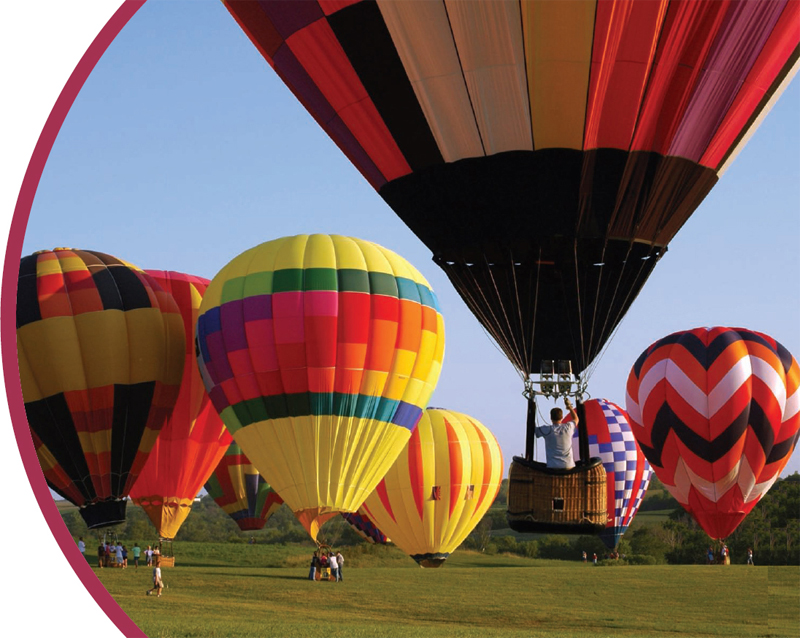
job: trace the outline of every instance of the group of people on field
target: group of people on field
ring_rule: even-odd
[[[337,582],[342,582],[342,567],[344,562],[344,558],[340,552],[325,552],[315,551],[313,554],[310,567],[309,580],[324,580],[333,578]],[[319,572],[319,579],[317,575]]]
[[[129,552],[128,548],[124,544],[109,542],[101,542],[97,548],[98,568],[111,567],[116,567],[127,568],[128,564]],[[134,568],[138,568],[140,560],[143,554],[147,566],[151,566],[156,557],[160,555],[158,548],[153,549],[149,544],[144,551],[136,542],[130,550],[130,554],[133,560]],[[83,541],[82,537],[79,541],[79,549]]]
[[[709,546],[707,552],[707,565],[716,564],[729,565],[731,564],[730,555],[730,550],[726,544],[722,543],[716,552],[713,547]],[[754,565],[753,554],[752,548],[747,548],[747,565]]]

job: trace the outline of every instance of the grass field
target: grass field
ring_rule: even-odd
[[[693,566],[628,566],[606,567],[505,556],[486,556],[458,551],[441,569],[423,570],[394,548],[367,548],[345,557],[344,583],[315,583],[306,579],[311,547],[182,543],[176,546],[177,566],[163,570],[167,588],[160,599],[144,595],[150,584],[150,569],[97,569],[97,576],[129,616],[150,638],[275,637],[463,637],[525,637],[556,636],[564,638],[626,636],[641,638],[674,636],[791,637],[800,635],[800,567]]]

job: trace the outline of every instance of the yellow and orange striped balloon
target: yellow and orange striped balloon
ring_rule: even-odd
[[[424,567],[439,567],[466,538],[491,506],[499,491],[503,472],[502,452],[494,436],[483,424],[464,414],[441,409],[427,409],[405,448],[374,492],[367,499],[363,507],[378,527],[399,547]]]

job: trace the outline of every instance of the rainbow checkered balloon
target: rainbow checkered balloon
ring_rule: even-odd
[[[355,512],[375,487],[406,444],[418,422],[439,377],[444,351],[444,325],[435,294],[420,273],[400,256],[371,242],[334,235],[300,235],[266,242],[236,257],[213,279],[204,296],[197,327],[198,363],[212,402],[243,451],[315,539],[320,525],[338,512]]]

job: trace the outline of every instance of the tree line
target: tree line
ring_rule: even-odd
[[[607,558],[611,551],[595,536],[579,536],[514,534],[508,528],[505,515],[508,485],[505,479],[492,507],[466,540],[463,547],[488,554],[509,553],[535,558],[579,560],[584,550],[590,558],[596,553],[602,565],[645,564],[705,564],[708,548],[715,544],[654,477],[639,511],[670,511],[667,520],[653,524],[635,524],[626,532],[617,550],[620,558]],[[756,565],[800,565],[800,475],[796,472],[787,478],[778,480],[726,542],[730,550],[732,563],[745,564],[748,547],[753,549]],[[191,513],[178,532],[175,541],[248,543],[306,543],[309,539],[307,534],[286,505],[279,507],[261,531],[242,532],[231,518],[207,495],[194,503]],[[112,536],[149,545],[158,540],[155,529],[142,509],[129,502],[126,522],[98,532]],[[321,529],[319,541],[337,547],[353,546],[364,542],[343,518],[335,517]],[[62,508],[62,516],[69,531],[76,538],[92,539],[99,534],[88,530],[76,508]]]

